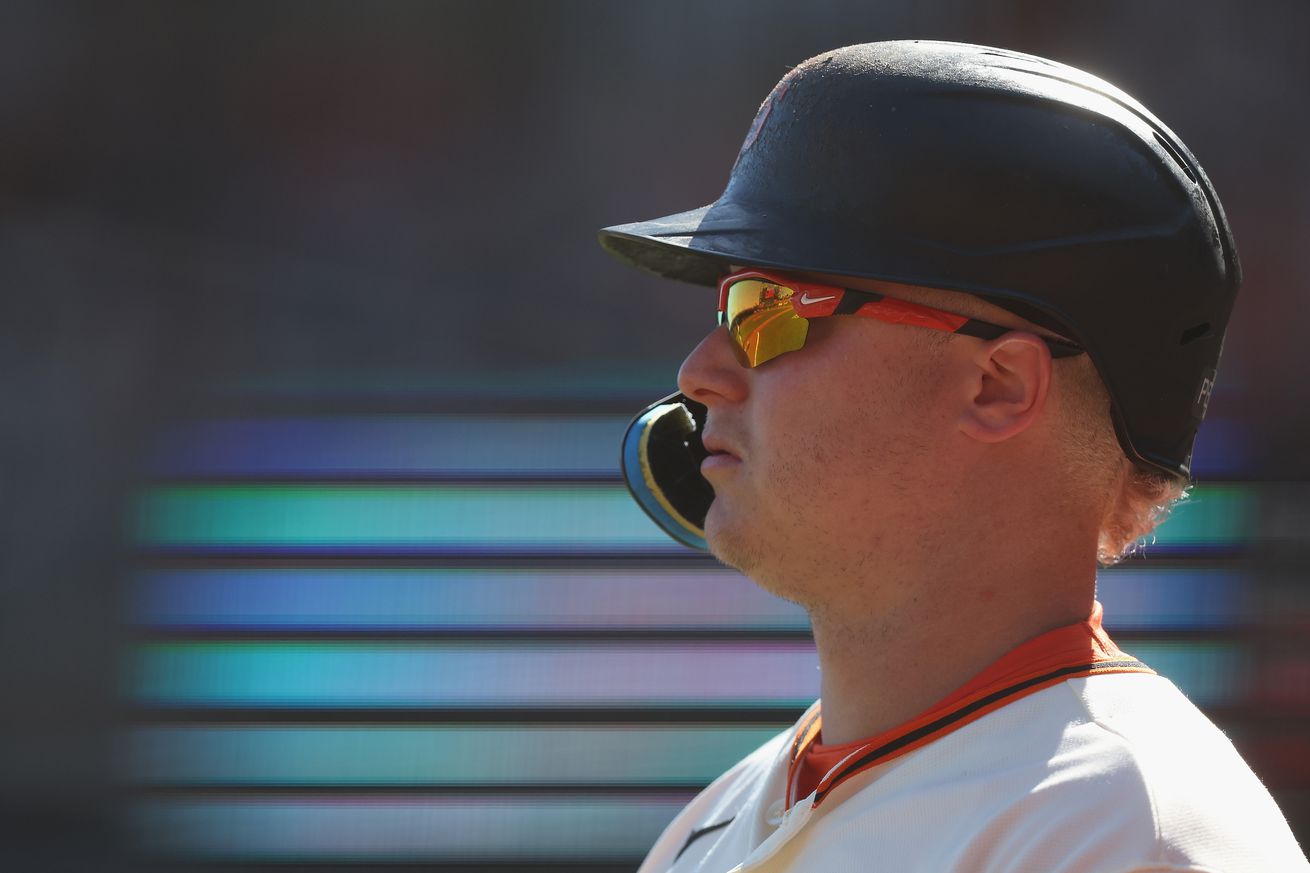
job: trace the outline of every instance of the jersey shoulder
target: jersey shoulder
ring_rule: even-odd
[[[1136,815],[1149,816],[1155,852],[1159,864],[1229,871],[1310,870],[1283,815],[1269,793],[1223,732],[1164,677],[1125,674],[1081,678],[1066,683],[1086,714],[1087,741],[1080,755],[1077,743],[1071,743],[1068,765],[1054,772],[1055,777],[1106,779],[1118,787],[1107,795],[1102,812],[1112,817],[1114,807],[1123,804]]]
[[[1310,868],[1276,804],[1225,736],[1165,678],[1138,673],[1094,676],[1067,681],[1025,697],[899,759],[855,777],[835,791],[793,850],[795,869],[817,869],[843,856],[874,852],[897,860],[896,869],[940,873],[1123,873],[1143,871],[1214,871],[1218,873],[1310,872]]]

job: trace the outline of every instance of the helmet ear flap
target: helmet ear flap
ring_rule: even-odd
[[[699,471],[701,462],[708,454],[701,440],[707,409],[678,392],[649,405],[632,420],[624,436],[621,455],[621,465],[626,485],[642,509],[672,538],[692,548],[708,550],[704,532],[704,522],[714,495],[712,488]]]

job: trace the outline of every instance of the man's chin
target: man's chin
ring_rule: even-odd
[[[743,524],[740,516],[731,516],[717,500],[707,515],[705,526],[706,541],[711,554],[721,563],[745,575],[765,592],[805,607],[807,601],[788,577],[784,566],[787,562],[783,552],[787,547],[780,538],[766,536],[759,540],[761,532]]]
[[[705,538],[711,554],[722,563],[749,576],[759,566],[760,552],[758,547],[751,544],[738,519],[725,518],[726,513],[721,501],[716,499],[707,514],[705,525]]]

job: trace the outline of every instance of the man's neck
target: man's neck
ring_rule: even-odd
[[[1031,569],[1014,567],[1009,578],[990,578],[976,571],[943,585],[922,587],[923,595],[904,598],[897,604],[871,612],[856,610],[849,603],[811,609],[811,620],[820,659],[823,716],[822,743],[833,744],[852,742],[884,732],[922,713],[1007,652],[1027,640],[1049,630],[1086,619],[1091,614],[1094,595],[1094,567],[1067,567],[1053,579],[1049,565],[1039,578],[1023,578]]]

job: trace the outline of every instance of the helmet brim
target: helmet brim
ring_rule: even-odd
[[[801,259],[801,252],[790,252],[796,242],[796,234],[790,226],[778,227],[777,216],[745,206],[725,198],[707,206],[650,220],[603,228],[598,235],[600,245],[612,255],[627,264],[665,278],[711,287],[735,264],[805,271],[819,269],[819,263],[810,264]]]

